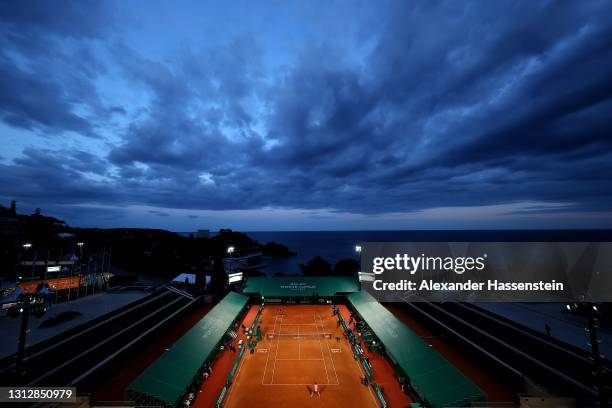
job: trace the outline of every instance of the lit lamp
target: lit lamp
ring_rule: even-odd
[[[35,281],[34,280],[35,270],[37,254],[35,250],[33,257],[32,263],[32,267],[31,282]],[[32,247],[32,244],[30,243],[24,243],[22,246],[26,251]]]
[[[22,278],[22,276],[19,276],[21,268],[22,263],[21,258],[21,250],[19,253],[19,266],[17,274],[18,276],[17,281],[20,281]],[[22,248],[26,251],[33,246],[32,245],[31,243],[24,243],[23,245],[22,243]]]
[[[83,247],[84,243],[82,242],[78,242],[77,245],[79,248],[79,255],[80,253],[79,262],[78,289],[77,294],[77,298],[80,297],[81,276],[83,264],[82,262],[83,254]],[[71,269],[71,279],[70,284],[72,287],[72,266]],[[87,292],[87,288],[86,286],[86,290]],[[96,271],[97,272],[97,268]],[[96,274],[97,277],[97,273]]]
[[[227,253],[228,253],[231,258],[235,249],[234,246],[229,246],[227,249]],[[233,260],[230,259],[230,273],[233,272]]]

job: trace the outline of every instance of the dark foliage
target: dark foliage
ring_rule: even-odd
[[[308,276],[328,276],[331,274],[332,270],[330,263],[321,257],[317,256],[310,260],[306,263],[299,265],[301,271],[303,275]]]
[[[274,257],[293,256],[297,254],[296,252],[290,250],[287,246],[274,242],[269,242],[264,245],[263,244],[261,248],[264,256]]]
[[[353,259],[342,259],[337,262],[334,266],[333,271],[333,275],[344,276],[355,276],[360,269],[360,263]]]
[[[299,265],[302,274],[306,276],[354,276],[359,271],[360,267],[359,262],[353,259],[343,259],[337,262],[332,268],[331,264],[320,256],[316,256],[306,263]]]

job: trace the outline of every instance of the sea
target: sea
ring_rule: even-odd
[[[261,243],[274,242],[286,245],[291,250],[297,252],[296,256],[266,260],[266,267],[260,270],[268,275],[272,275],[277,272],[288,274],[300,274],[299,264],[304,263],[316,256],[320,256],[332,264],[342,259],[351,258],[359,260],[359,256],[355,250],[355,246],[365,242],[575,242],[612,241],[612,230],[413,230],[403,231],[258,231],[244,232],[249,236]]]

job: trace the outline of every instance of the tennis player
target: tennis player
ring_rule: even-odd
[[[320,397],[320,393],[318,384],[315,381],[313,388],[313,389],[310,396],[311,398],[315,395],[313,394],[317,394],[318,397]]]

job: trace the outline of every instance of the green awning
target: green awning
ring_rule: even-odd
[[[348,299],[386,348],[388,352],[406,374],[416,390],[434,407],[455,406],[465,406],[471,402],[486,401],[485,393],[440,355],[375,299],[366,290],[348,295]]]
[[[171,406],[177,405],[187,388],[191,383],[201,366],[212,354],[232,323],[247,304],[248,297],[234,292],[230,292],[166,352],[135,380],[128,386],[128,394],[148,396]]]
[[[359,291],[359,286],[356,278],[350,277],[299,277],[252,277],[247,279],[243,293],[248,294],[259,294],[265,297],[279,297],[310,296],[317,294],[320,296],[333,296],[337,294],[346,294]]]

